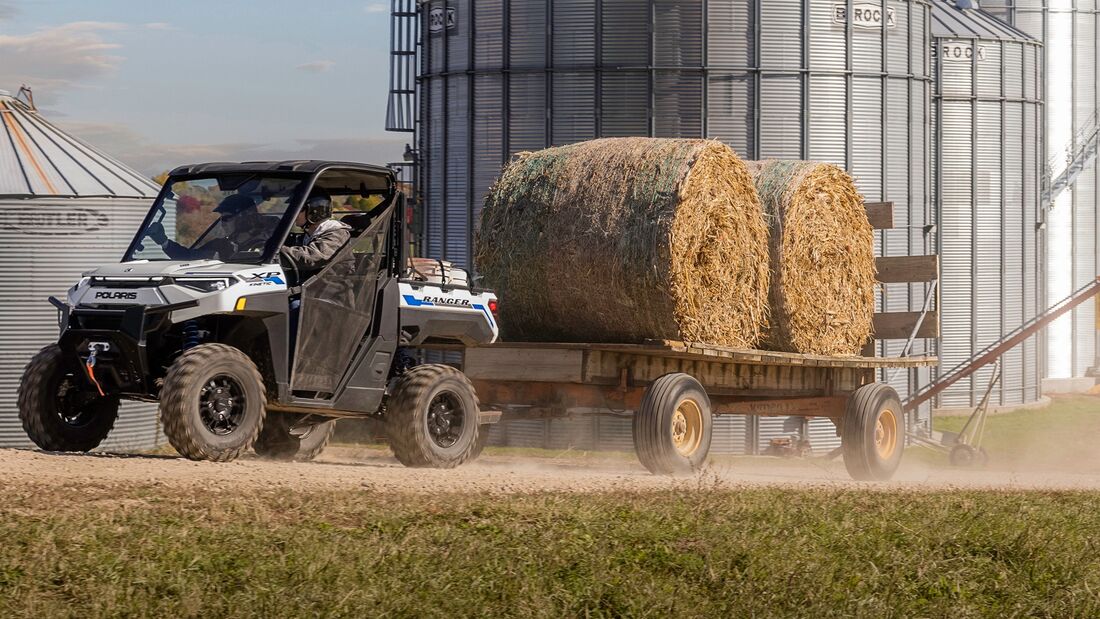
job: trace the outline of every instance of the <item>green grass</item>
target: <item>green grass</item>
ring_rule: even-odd
[[[1041,409],[1017,411],[989,416],[982,444],[989,453],[993,467],[1040,468],[1063,470],[1100,470],[1100,451],[1097,447],[1097,439],[1100,435],[1100,398],[1086,396],[1056,397],[1050,406]],[[966,421],[966,417],[937,417],[933,426],[937,431],[959,432]]]
[[[625,616],[677,617],[824,616],[924,617],[1013,616],[1080,617],[1100,615],[1100,493],[1048,492],[921,492],[777,489],[721,490],[593,495],[459,496],[419,497],[348,491],[301,493],[276,489],[247,496],[143,487],[128,489],[75,487],[47,490],[0,488],[0,616],[206,616],[500,617]]]

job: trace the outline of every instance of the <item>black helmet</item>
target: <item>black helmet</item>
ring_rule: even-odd
[[[232,194],[223,199],[219,205],[212,210],[224,216],[234,216],[239,214],[246,210],[251,209],[256,207],[254,200],[247,195],[241,194]]]
[[[307,224],[312,225],[330,218],[333,210],[331,196],[323,188],[315,187],[311,192],[303,207],[306,217]]]

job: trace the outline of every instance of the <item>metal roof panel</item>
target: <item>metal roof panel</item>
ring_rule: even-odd
[[[0,196],[25,198],[32,197],[105,197],[154,198],[158,192],[157,186],[142,175],[82,141],[68,134],[46,120],[34,108],[0,90]]]
[[[932,18],[931,27],[933,38],[967,38],[1025,42],[1039,44],[1034,38],[977,8],[959,8],[954,0],[932,0]]]

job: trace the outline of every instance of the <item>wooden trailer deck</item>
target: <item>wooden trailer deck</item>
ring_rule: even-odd
[[[793,415],[841,417],[848,395],[863,385],[874,382],[876,368],[906,368],[935,365],[939,362],[933,357],[885,358],[853,356],[836,357],[733,348],[702,344],[667,341],[641,345],[578,343],[502,343],[465,350],[464,373],[471,379],[484,407],[504,411],[507,416],[540,417],[559,416],[579,408],[638,410],[647,388],[664,374],[685,373],[698,380],[710,397],[713,414]]]

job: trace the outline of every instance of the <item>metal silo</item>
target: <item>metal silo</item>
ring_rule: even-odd
[[[607,136],[709,137],[724,140],[748,160],[775,157],[821,160],[838,164],[851,172],[868,201],[894,201],[896,229],[880,233],[876,242],[882,255],[930,254],[936,251],[930,183],[929,113],[932,87],[929,0],[481,0],[429,0],[419,4],[418,123],[390,123],[394,130],[416,130],[425,223],[424,246],[430,255],[470,265],[473,232],[484,195],[502,167],[516,152]],[[918,311],[924,306],[926,285],[890,284],[881,297],[880,310]],[[930,378],[926,371],[887,376],[901,392]],[[905,342],[880,343],[880,354],[899,354]],[[395,20],[409,11],[410,0],[393,0]],[[930,349],[920,340],[910,352],[918,354]]]
[[[933,60],[937,78],[934,99],[935,186],[940,225],[941,273],[940,309],[942,328],[939,351],[942,369],[950,369],[1040,313],[1041,260],[1039,240],[1042,115],[1041,46],[1033,38],[979,10],[960,8],[954,0],[933,0]],[[1040,375],[1038,344],[1034,337],[1003,355],[1001,380],[992,393],[990,404],[1004,406],[1038,400]],[[971,407],[981,402],[994,368],[988,367],[944,392],[939,401],[940,408]]]
[[[0,342],[0,447],[33,447],[23,429],[16,410],[16,394],[25,365],[37,351],[58,338],[57,311],[46,301],[50,295],[63,298],[68,288],[77,282],[82,272],[100,264],[119,261],[157,193],[157,187],[141,175],[54,126],[29,105],[0,90]],[[112,433],[101,447],[109,449],[148,449],[157,445],[158,429],[155,405],[124,402]]]
[[[1095,0],[982,0],[982,8],[1041,41],[1044,47],[1046,151],[1044,192],[1046,247],[1046,288],[1044,305],[1051,305],[1095,278],[1100,270],[1100,254],[1097,243],[1100,181],[1095,165],[1099,74],[1097,60],[1100,53],[1100,3]],[[1089,368],[1096,365],[1097,337],[1094,305],[1087,302],[1048,328],[1046,334],[1046,377],[1061,379],[1085,376]]]

